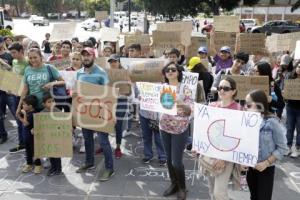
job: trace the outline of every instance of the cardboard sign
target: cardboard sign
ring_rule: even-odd
[[[300,100],[300,79],[298,78],[296,79],[292,79],[284,80],[284,90],[283,95],[285,99],[292,100]]]
[[[165,65],[168,61],[169,60],[162,58],[125,58],[121,57],[120,59],[121,65],[124,69],[129,69],[132,63],[137,61],[140,62],[152,62],[150,63],[154,62],[158,63],[163,62]]]
[[[124,40],[125,46],[127,46],[127,47],[131,45],[132,44],[140,44],[142,46],[149,46],[151,41],[150,40],[150,35],[148,34],[135,34],[133,35],[125,35]]]
[[[216,33],[217,31],[228,32],[240,32],[239,26],[240,22],[239,21],[239,17],[237,16],[214,16],[214,22],[213,22]]]
[[[56,60],[47,62],[48,63],[54,66],[56,66],[54,67],[58,70],[64,70],[70,67],[71,67],[71,60],[69,59],[58,59],[60,60]]]
[[[300,36],[300,32],[292,32],[294,33],[276,34],[272,34],[272,35],[267,37],[267,46],[269,51],[272,52],[280,52],[289,50],[291,52],[295,50],[297,40],[299,40]]]
[[[107,133],[111,134],[115,134],[115,118],[118,93],[118,89],[107,86],[103,86],[76,81],[75,91],[78,93],[72,97],[72,105],[73,123],[77,126],[88,129]]]
[[[182,79],[180,87],[180,91],[179,94],[184,94],[185,99],[183,101],[187,103],[192,103],[196,101],[196,99],[198,80],[199,74],[197,73],[186,72],[182,72]]]
[[[0,69],[0,90],[2,90],[15,95],[18,96],[20,96],[23,88],[23,76],[17,74],[13,72]]]
[[[110,68],[110,64],[108,63],[108,59],[110,58],[106,57],[98,57],[96,58],[95,58],[94,62],[99,66],[102,68]]]
[[[162,70],[165,64],[165,62],[164,61],[156,60],[152,59],[154,60],[149,59],[151,60],[137,61],[132,62],[129,68],[129,75],[132,82],[162,82],[163,80]]]
[[[258,54],[263,55],[267,54],[267,50],[265,45],[266,43],[266,38],[265,34],[261,33],[254,33],[256,34],[250,33],[239,33],[237,37],[237,48],[236,52],[241,51],[245,52],[251,55],[255,55]]]
[[[71,113],[55,112],[42,112],[34,114],[34,155],[36,158],[51,157],[57,158],[64,157],[73,157],[72,132],[72,120]]]
[[[158,84],[143,82],[138,82],[137,86],[139,90],[141,99],[140,100],[140,109],[142,110],[146,110],[154,112],[158,112],[167,114],[171,115],[175,115],[177,114],[176,95],[176,86],[173,86]]]
[[[262,119],[259,112],[249,112],[213,107],[195,103],[194,106],[194,121],[193,144],[193,149],[202,155],[217,159],[219,159],[247,166],[255,167],[258,159],[259,139],[259,132]]]
[[[187,55],[188,61],[191,57],[196,56],[197,56],[198,52],[198,48],[201,46],[206,46],[206,39],[203,37],[191,37],[191,44],[188,48]]]
[[[107,18],[108,16],[108,12],[106,11],[95,11],[95,19],[98,19],[96,20],[101,21]]]
[[[104,41],[117,42],[119,39],[120,30],[117,28],[109,28],[105,27],[100,29],[100,37],[101,41]]]
[[[219,51],[221,47],[225,46],[229,46],[230,47],[232,52],[236,51],[235,50],[236,44],[236,40],[237,34],[232,32],[215,32],[215,47],[217,51]],[[209,41],[209,34],[207,35],[208,39],[208,43]]]
[[[76,30],[77,23],[69,22],[70,23],[53,24],[53,27],[50,39],[50,41],[55,41],[70,40],[73,36],[74,32],[75,34],[75,28]]]
[[[223,74],[222,79],[226,76],[228,76],[233,79],[235,80],[237,87],[237,94],[236,99],[240,100],[244,100],[247,94],[252,91],[256,89],[260,89],[264,91],[268,97],[269,95],[269,78],[266,76],[251,76],[233,75],[235,76],[229,75],[224,75]]]
[[[110,86],[114,87],[119,89],[119,94],[122,95],[127,95],[131,94],[131,83],[129,74],[128,70],[122,69],[106,69],[106,71],[109,77],[110,83],[109,81]]]
[[[300,59],[300,41],[299,39],[296,43],[295,53],[294,57],[295,61],[296,59]]]

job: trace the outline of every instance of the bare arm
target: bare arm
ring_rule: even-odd
[[[210,45],[209,50],[211,55],[214,57],[217,55],[216,47],[215,46],[215,32],[214,28],[213,28],[210,33]]]
[[[19,114],[21,110],[22,106],[23,100],[28,93],[29,92],[28,85],[26,84],[24,84],[22,92],[20,98],[19,104],[17,109],[16,114]]]

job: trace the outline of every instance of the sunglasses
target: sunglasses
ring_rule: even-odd
[[[231,90],[232,90],[232,88],[227,86],[221,86],[217,87],[218,92],[219,91],[223,90],[223,91],[227,92]]]
[[[171,72],[176,72],[178,70],[175,68],[166,68],[165,71],[166,73]]]

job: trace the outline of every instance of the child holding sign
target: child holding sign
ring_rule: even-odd
[[[43,97],[43,103],[44,109],[40,112],[60,112],[62,111],[55,107],[55,103],[54,99],[51,95],[50,93],[45,93],[45,95]],[[51,167],[50,168],[48,172],[47,171],[47,176],[59,175],[62,173],[61,158],[50,158]]]
[[[28,95],[23,99],[21,112],[17,114],[18,118],[22,122],[23,126],[23,134],[25,137],[26,160],[26,164],[23,166],[22,171],[23,173],[27,173],[31,171],[32,171],[33,167],[34,147],[34,139],[32,131],[34,126],[33,115],[36,111],[35,110],[37,106],[38,102],[38,100],[36,96],[32,95]],[[41,163],[41,159],[35,159],[34,164],[35,165],[34,169],[34,173],[36,174],[40,174],[42,169]]]

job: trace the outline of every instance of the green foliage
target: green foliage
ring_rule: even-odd
[[[95,11],[108,11],[109,13],[110,9],[110,0],[85,0],[84,2],[86,11],[87,11],[89,16],[92,17],[96,16],[95,15]]]
[[[39,13],[44,16],[47,16],[47,13],[56,12],[61,9],[58,8],[61,6],[62,2],[62,0],[28,0],[27,2],[33,10],[35,12]]]
[[[12,32],[8,29],[1,29],[0,32],[0,36],[13,36]]]

